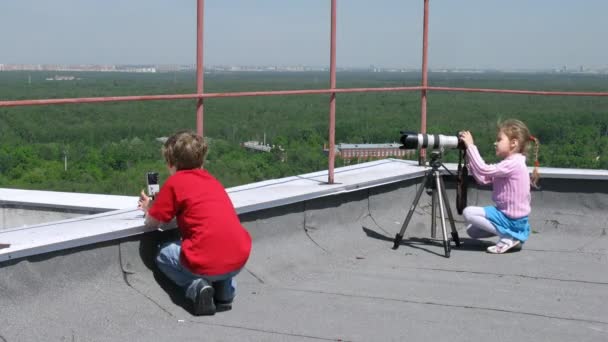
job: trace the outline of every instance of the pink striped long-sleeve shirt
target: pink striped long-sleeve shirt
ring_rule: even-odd
[[[507,216],[514,219],[521,218],[529,215],[531,210],[530,203],[531,201],[529,173],[526,164],[526,157],[520,153],[515,153],[496,164],[486,164],[481,157],[477,148],[474,144],[467,146],[468,166],[471,173],[479,184],[493,184],[492,200],[496,203],[497,208]]]

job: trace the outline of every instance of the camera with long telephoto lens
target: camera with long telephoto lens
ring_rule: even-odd
[[[460,132],[453,136],[418,133],[414,132],[402,131],[400,141],[403,145],[399,149],[432,149],[431,160],[429,164],[436,167],[442,165],[440,160],[443,149],[459,149],[459,159],[456,178],[457,184],[457,198],[456,205],[458,213],[462,213],[467,204],[468,172],[466,146],[463,141],[459,138]]]
[[[403,145],[399,148],[404,149],[421,149],[423,148],[436,150],[451,149],[458,149],[465,150],[466,148],[463,141],[459,139],[458,135],[452,136],[448,136],[440,134],[428,134],[404,131],[400,131],[401,136],[400,141]]]

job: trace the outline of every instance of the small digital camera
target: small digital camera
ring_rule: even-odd
[[[148,196],[153,197],[159,192],[160,186],[159,188],[158,177],[160,175],[156,172],[147,172],[146,174],[147,188]]]

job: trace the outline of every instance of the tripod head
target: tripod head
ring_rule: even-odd
[[[433,150],[430,155],[431,159],[428,164],[432,167],[433,170],[437,170],[441,167],[445,167],[441,161],[442,155],[443,155],[443,151],[439,150]]]

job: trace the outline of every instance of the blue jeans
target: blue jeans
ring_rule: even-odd
[[[166,242],[160,246],[159,252],[156,258],[156,263],[160,270],[170,279],[179,286],[185,290],[185,296],[194,301],[197,295],[196,290],[198,284],[202,281],[204,286],[213,286],[215,295],[214,299],[223,303],[231,303],[236,294],[236,281],[232,278],[240,272],[240,269],[226,274],[209,276],[196,274],[191,272],[181,264],[179,260],[181,248],[181,241]]]

